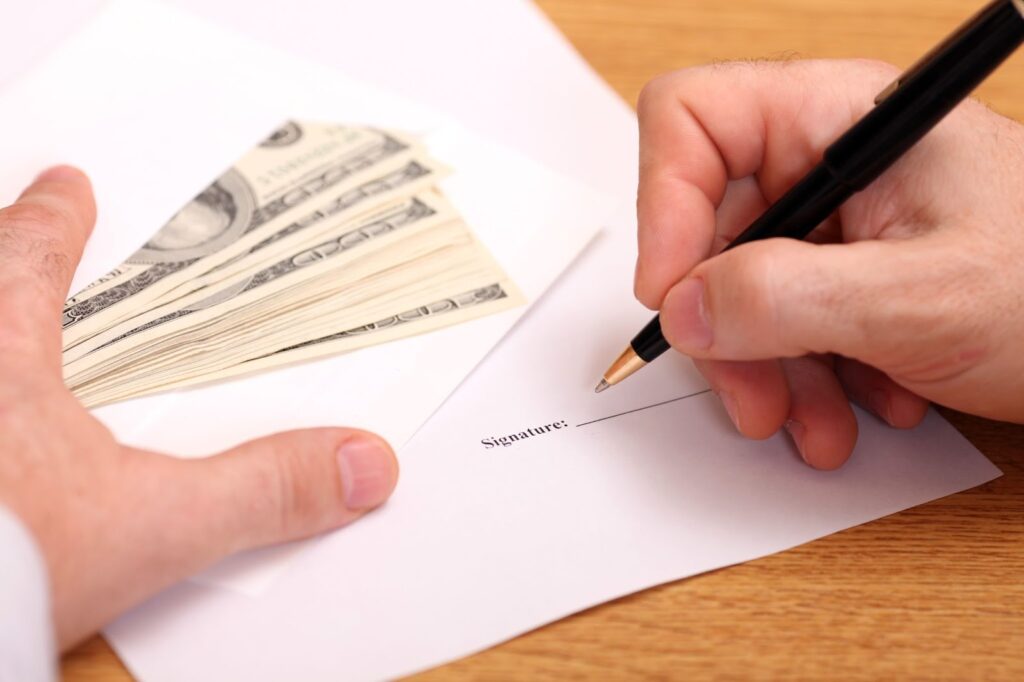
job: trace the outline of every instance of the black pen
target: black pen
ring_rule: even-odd
[[[820,162],[725,248],[730,249],[752,241],[777,237],[804,239],[846,200],[876,179],[966,97],[1024,41],[1024,0],[994,0],[880,93],[875,100],[875,107],[826,149]],[[595,391],[600,392],[618,383],[670,348],[662,333],[659,316],[655,316],[632,340],[629,346],[606,371]]]

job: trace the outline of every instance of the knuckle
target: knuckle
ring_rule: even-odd
[[[864,70],[880,77],[893,78],[898,76],[903,72],[898,67],[889,62],[882,60],[870,58],[858,58],[851,61]]]
[[[18,284],[18,289],[29,294],[31,298],[47,302],[54,297],[58,299],[55,303],[60,303],[67,285],[73,273],[73,262],[62,249],[62,244],[53,239],[31,237],[22,233],[7,231],[0,227],[0,260]]]
[[[285,490],[276,464],[272,458],[263,457],[260,453],[258,462],[246,466],[229,464],[218,456],[213,459],[215,465],[223,463],[224,471],[231,472],[233,493],[231,507],[237,506],[242,513],[230,517],[238,521],[232,528],[232,536],[237,542],[237,549],[280,540],[286,525],[280,510],[286,505]],[[251,455],[239,452],[231,455],[244,458]]]
[[[680,86],[686,82],[692,76],[693,72],[702,67],[691,67],[657,75],[646,83],[640,91],[637,102],[638,115],[642,117],[646,114],[662,107],[666,101],[671,100],[680,89]]]
[[[752,79],[763,79],[794,68],[804,69],[810,61],[801,58],[796,52],[781,52],[770,56],[747,59],[720,60],[694,70],[693,77],[726,78],[744,85],[750,83]]]
[[[24,282],[39,293],[57,290],[63,295],[63,288],[73,275],[74,263],[68,254],[66,241],[61,232],[61,227],[68,219],[58,209],[40,204],[17,204],[0,210],[0,253],[7,267],[14,271],[25,270]]]
[[[733,286],[738,294],[737,300],[743,301],[748,309],[742,312],[756,314],[768,312],[775,314],[775,293],[779,286],[778,249],[772,244],[766,242],[762,244],[752,245],[745,257],[735,259],[735,265],[732,269],[732,276],[735,281]]]
[[[737,62],[718,62],[710,64],[693,66],[659,74],[647,82],[642,89],[638,98],[638,111],[659,105],[667,99],[672,99],[679,93],[685,92],[696,82],[720,70],[733,68]]]
[[[661,100],[666,88],[666,81],[670,78],[670,74],[661,74],[648,81],[642,88],[639,93],[637,101],[637,107],[638,113],[642,114],[650,109],[652,105]]]
[[[5,230],[18,230],[36,234],[51,235],[74,224],[74,217],[62,209],[52,204],[22,201],[0,210],[0,227]]]
[[[338,476],[325,471],[325,454],[328,450],[324,445],[292,438],[286,445],[277,449],[274,454],[271,478],[272,495],[275,502],[277,528],[282,537],[291,538],[307,534],[321,528],[325,520],[331,516],[336,506],[332,501],[341,499]]]
[[[54,289],[64,294],[64,290],[71,281],[74,270],[74,265],[70,257],[65,253],[57,249],[52,249],[43,254],[40,264],[42,272]]]
[[[819,349],[798,347],[793,336],[800,321],[795,316],[805,314],[785,304],[806,289],[812,297],[827,296],[829,287],[820,285],[815,276],[802,269],[798,280],[792,262],[792,254],[787,251],[794,245],[776,243],[771,240],[747,245],[723,255],[711,276],[709,303],[711,318],[726,321],[727,335],[736,334],[746,344],[773,351],[787,357]],[[818,309],[815,302],[809,306],[798,306]]]
[[[300,489],[303,480],[300,463],[301,459],[293,452],[286,451],[277,453],[274,458],[274,474],[273,479],[275,483],[276,517],[278,529],[282,537],[291,537],[298,526],[301,526],[306,513],[303,500],[307,498]]]
[[[967,249],[957,253],[947,253],[934,257],[929,253],[911,258],[902,268],[905,272],[922,273],[915,277],[901,279],[901,295],[891,297],[876,315],[867,317],[868,322],[863,331],[866,338],[874,340],[879,363],[886,363],[902,376],[923,382],[947,379],[983,360],[991,351],[991,307],[978,306],[976,301],[1002,297],[991,286],[991,262],[982,255]]]
[[[848,82],[858,82],[867,88],[880,90],[893,83],[904,71],[893,64],[881,60],[865,58],[859,58],[839,63],[845,67]],[[824,65],[835,75],[834,63]]]

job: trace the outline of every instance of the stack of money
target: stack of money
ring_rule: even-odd
[[[449,325],[518,305],[521,295],[436,185],[446,170],[409,136],[362,127],[288,122],[194,198],[122,265],[68,300],[63,311],[64,381],[86,406],[93,406],[349,351]]]

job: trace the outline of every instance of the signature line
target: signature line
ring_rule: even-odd
[[[708,388],[694,393],[667,400],[650,405],[633,409],[625,412],[615,414],[579,424],[575,427],[580,427],[611,419],[633,413],[661,406],[683,400],[701,395],[712,391]]]

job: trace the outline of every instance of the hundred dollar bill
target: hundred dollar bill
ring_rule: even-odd
[[[302,208],[368,170],[415,148],[411,142],[372,129],[290,122],[277,131],[199,194],[121,266],[67,301],[63,312],[64,346],[71,346],[139,309],[142,305],[188,278],[189,269],[255,233],[267,232],[266,227],[286,219],[289,224],[300,217]]]
[[[333,296],[278,312],[271,321],[258,315],[252,320],[241,319],[250,311],[244,309],[161,339],[157,343],[118,355],[85,377],[77,377],[70,382],[74,392],[81,396],[110,389],[146,391],[169,380],[180,380],[217,373],[225,367],[312,339],[371,323],[389,314],[388,309],[406,310],[440,298],[454,296],[466,282],[478,288],[490,277],[502,274],[473,263],[472,245],[453,246],[462,258],[442,263],[422,257],[403,271],[388,274],[387,298],[368,296],[359,286],[345,296],[341,307]]]
[[[385,246],[388,240],[453,219],[455,215],[454,209],[439,195],[422,194],[396,203],[356,224],[342,223],[335,234],[323,236],[323,240],[313,244],[307,244],[291,253],[281,254],[270,262],[263,262],[260,269],[194,291],[189,294],[116,324],[75,347],[66,350],[64,356],[65,376],[70,379],[82,371],[139,344],[194,324],[189,317],[201,311],[209,311],[208,315],[221,315],[300,282],[317,276],[329,268],[343,266],[354,254]],[[297,299],[310,295],[292,292]]]
[[[231,339],[233,359],[253,354],[253,350],[312,337],[321,326],[350,325],[396,309],[402,309],[425,291],[461,289],[469,283],[501,276],[500,270],[462,222],[455,221],[425,228],[413,235],[398,233],[390,235],[390,247],[366,253],[353,253],[341,268],[333,267],[332,259],[314,261],[308,268],[317,276],[301,279],[305,269],[290,267],[286,261],[274,265],[239,290],[233,288],[226,299],[182,314],[178,310],[158,320],[159,325],[126,333],[93,353],[65,366],[65,381],[74,389],[113,368],[124,367],[138,375],[150,375],[154,365],[172,365],[173,348],[184,346],[197,353],[204,350],[203,345],[227,345]],[[202,362],[206,364],[224,361],[224,354],[207,353]],[[201,365],[195,358],[184,371],[193,371]],[[276,279],[273,274],[286,270],[286,275]],[[308,252],[298,257],[308,261]]]
[[[426,194],[411,200],[400,196],[419,189],[436,178],[425,163],[411,162],[404,168],[373,179],[332,200],[306,219],[284,225],[246,250],[245,257],[235,258],[177,288],[157,301],[73,346],[65,347],[64,362],[67,373],[69,365],[116,340],[125,339],[176,318],[227,300],[246,289],[246,272],[255,273],[277,261],[293,259],[308,260],[304,253],[319,246],[320,252],[338,257],[357,246],[411,224],[440,216],[451,218],[455,212],[438,194],[433,197]],[[371,196],[385,200],[399,194],[375,213],[362,213],[364,223],[355,225],[343,218],[351,208]],[[326,238],[323,244],[308,245],[317,236]],[[332,241],[345,248],[331,248]],[[333,231],[338,233],[331,238],[324,235]],[[305,232],[314,232],[309,239]],[[289,254],[285,249],[296,249]],[[158,303],[169,298],[169,303]]]
[[[401,164],[387,163],[375,171],[376,175],[338,193],[331,193],[325,201],[314,209],[287,223],[281,222],[262,229],[255,239],[245,238],[198,264],[210,268],[202,274],[191,277],[161,296],[158,301],[172,300],[242,273],[252,271],[292,249],[315,240],[336,229],[339,222],[360,219],[377,211],[381,205],[386,206],[397,197],[405,197],[435,184],[445,172],[444,168],[434,161],[423,158],[399,159]]]
[[[288,123],[208,187],[120,267],[67,301],[64,319],[64,373],[66,385],[86,404],[92,406],[230,377],[353,350],[458,323],[520,304],[524,297],[438,188],[438,182],[447,171],[424,147],[401,134],[358,127]]]
[[[521,295],[511,282],[506,281],[477,288],[411,308],[395,315],[390,315],[368,324],[326,335],[276,350],[270,353],[238,363],[209,374],[182,379],[168,380],[161,384],[133,390],[129,387],[103,391],[83,391],[80,398],[87,407],[94,407],[147,394],[194,386],[257,373],[354,351],[364,347],[424,333],[509,309],[521,302]]]
[[[368,272],[379,270],[371,263],[362,264],[362,272],[346,272],[346,281],[336,284],[337,274],[319,282],[319,294],[296,297],[284,292],[254,301],[248,305],[220,315],[201,314],[205,319],[177,332],[152,338],[132,349],[111,355],[101,364],[67,379],[69,386],[77,393],[88,385],[134,382],[152,383],[165,375],[181,377],[204,373],[341,329],[349,329],[439,297],[452,295],[467,286],[481,286],[502,273],[482,259],[473,241],[457,236],[463,230],[456,224],[437,227],[456,240],[438,251],[406,250],[409,257],[398,266],[367,276]],[[433,237],[425,235],[420,241],[424,244]],[[332,291],[323,285],[334,285]]]
[[[197,255],[195,251],[201,249],[200,256],[216,250],[218,239],[228,239],[246,229],[253,221],[255,203],[262,203],[253,188],[258,179],[250,176],[260,173],[260,167],[276,162],[286,165],[301,161],[301,155],[310,160],[308,142],[318,143],[317,136],[304,135],[298,124],[288,123],[243,158],[184,207],[135,254],[114,270],[86,287],[66,302],[66,309],[83,303],[86,294],[94,295],[159,264],[151,262],[159,251],[165,263],[173,263]],[[351,151],[368,142],[365,130],[337,128],[339,139],[319,149]],[[82,318],[75,316],[64,320],[65,327],[75,325]],[[302,148],[289,148],[300,139],[305,139]],[[266,193],[273,196],[276,186]],[[291,184],[285,184],[282,189],[291,189]]]

